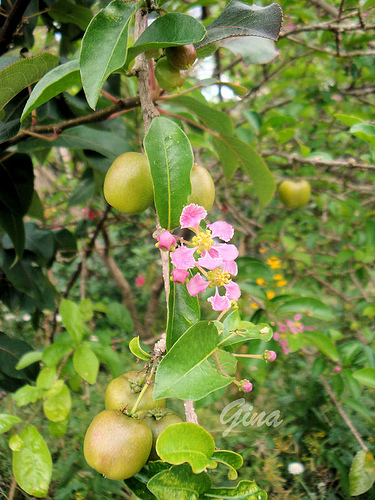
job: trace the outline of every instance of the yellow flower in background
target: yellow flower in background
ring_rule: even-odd
[[[271,256],[271,257],[267,259],[267,263],[271,268],[272,269],[280,269],[281,267],[281,263],[279,259],[275,256]]]
[[[285,280],[280,280],[282,281],[278,281],[277,284],[278,287],[283,287],[287,285],[287,281]]]
[[[251,308],[256,309],[258,309],[259,306],[255,303],[253,302],[251,303],[250,304]]]
[[[259,285],[264,285],[266,282],[267,281],[262,278],[258,278],[257,280],[256,278],[256,283]]]
[[[259,250],[259,254],[260,253],[262,254],[266,252],[266,249],[263,247],[262,246]]]
[[[284,279],[283,275],[279,274],[273,276],[273,280],[278,281],[280,281]]]
[[[267,291],[266,294],[268,300],[270,300],[274,298],[275,296],[275,292],[273,291]]]

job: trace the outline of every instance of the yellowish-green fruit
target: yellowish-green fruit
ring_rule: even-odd
[[[148,460],[154,461],[160,459],[156,451],[156,442],[161,433],[165,430],[164,429],[170,425],[183,422],[183,420],[179,414],[171,410],[167,409],[163,409],[159,410],[153,410],[139,417],[150,427],[153,437],[153,442],[150,455]]]
[[[190,177],[191,183],[191,192],[190,196],[188,200],[188,204],[193,203],[204,207],[208,212],[213,205],[215,197],[215,186],[212,178],[209,172],[203,167],[195,163],[192,168]]]
[[[106,201],[112,206],[122,212],[132,214],[141,213],[152,204],[154,199],[153,186],[149,163],[145,155],[137,152],[128,152],[117,157],[109,169],[105,177],[103,190]]]
[[[146,375],[135,371],[130,371],[112,380],[108,386],[105,395],[105,405],[106,409],[110,409],[121,410],[125,409],[131,411],[135,404],[146,380]],[[140,402],[135,411],[147,410],[151,410],[155,408],[163,408],[165,405],[165,399],[155,400],[153,397],[153,392],[154,384],[151,382],[144,393]]]
[[[183,86],[185,82],[186,78],[186,74],[182,71],[173,67],[166,58],[161,58],[163,59],[159,59],[155,66],[155,70],[154,71],[156,79],[160,87],[168,92],[172,92],[177,89]]]
[[[134,418],[124,415],[122,412],[114,410],[104,410],[95,417],[88,428],[84,440],[84,455],[88,465],[109,479],[123,480],[134,476],[145,464],[149,456],[152,445],[152,433],[149,427],[146,423]]]
[[[285,180],[280,184],[279,189],[279,196],[284,205],[290,208],[299,208],[305,206],[309,201],[311,193],[311,188],[309,183],[305,180],[295,181],[289,180]]]

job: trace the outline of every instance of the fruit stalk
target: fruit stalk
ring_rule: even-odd
[[[141,402],[142,398],[146,391],[153,376],[153,375],[155,368],[154,366],[153,366],[143,385],[141,392],[140,392],[136,401],[132,409],[131,408],[131,413],[135,413],[138,407],[140,402]]]

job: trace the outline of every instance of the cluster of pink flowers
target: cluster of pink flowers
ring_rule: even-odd
[[[289,354],[291,351],[288,345],[288,342],[286,337],[286,333],[290,333],[295,335],[299,333],[303,333],[305,331],[313,331],[314,328],[303,325],[301,322],[302,317],[301,314],[296,314],[292,320],[286,320],[286,323],[279,327],[279,332],[275,331],[273,335],[274,340],[278,341],[284,353],[285,354]]]
[[[158,238],[159,249],[171,251],[171,261],[174,266],[171,274],[175,283],[186,283],[187,289],[190,296],[195,296],[209,288],[215,287],[215,294],[208,299],[214,311],[223,311],[235,306],[241,294],[240,287],[230,278],[237,275],[238,270],[235,260],[239,254],[236,246],[228,243],[233,237],[234,231],[233,227],[225,221],[218,221],[207,225],[206,229],[201,229],[200,224],[207,214],[204,208],[195,204],[190,204],[183,209],[180,219],[181,228],[188,228],[196,233],[191,241],[182,241],[180,245],[176,247],[176,238],[168,231],[163,232]],[[225,295],[220,295],[219,290],[220,286],[225,288]],[[198,269],[191,279],[189,270]],[[216,242],[216,237],[226,243]]]

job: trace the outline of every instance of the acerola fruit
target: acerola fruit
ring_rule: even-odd
[[[121,410],[125,408],[129,411],[131,411],[142,389],[144,383],[146,379],[146,375],[135,371],[130,371],[118,377],[111,381],[106,390],[105,397],[105,406],[108,411],[110,409]],[[141,400],[136,410],[151,410],[155,408],[163,408],[165,405],[165,399],[155,400],[153,397],[153,382],[151,382],[143,395]]]
[[[295,181],[289,180],[285,180],[280,184],[279,189],[279,196],[281,200],[287,207],[294,208],[299,208],[305,206],[308,202],[310,198],[311,192],[310,184],[305,180]]]
[[[203,167],[195,163],[192,168],[190,177],[191,183],[191,193],[187,203],[189,204],[192,203],[203,206],[208,212],[213,205],[215,197],[215,186],[212,178],[209,172]]]
[[[138,419],[125,415],[121,411],[113,410],[104,410],[95,417],[88,428],[84,440],[84,455],[88,465],[109,479],[123,480],[134,476],[145,464],[149,456],[152,445],[152,433],[148,425]]]
[[[183,72],[175,68],[170,64],[166,58],[161,58],[163,59],[159,59],[155,66],[155,76],[160,87],[165,90],[171,92],[184,85],[186,78],[186,74]]]
[[[135,152],[128,152],[117,157],[109,169],[105,177],[103,190],[106,201],[112,206],[122,212],[132,214],[136,214],[142,212],[147,208],[152,205],[154,197],[152,179],[149,164],[146,155]]]
[[[169,62],[174,68],[179,69],[188,69],[192,66],[196,59],[196,50],[193,44],[188,44],[186,45],[170,47],[166,48],[166,56]]]
[[[150,427],[153,437],[153,442],[149,458],[149,460],[154,461],[160,459],[156,451],[156,442],[161,433],[165,430],[164,429],[170,425],[183,422],[183,420],[179,414],[171,410],[167,409],[156,410],[152,410],[139,417]]]

